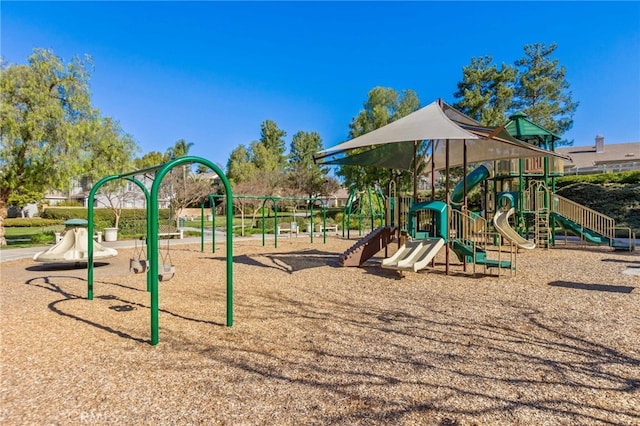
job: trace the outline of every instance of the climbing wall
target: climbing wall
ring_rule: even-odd
[[[394,230],[389,227],[379,227],[374,230],[359,240],[351,247],[342,254],[340,256],[339,261],[342,266],[361,266],[362,264],[388,245],[394,238]]]

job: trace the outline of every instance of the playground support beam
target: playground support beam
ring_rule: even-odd
[[[124,175],[112,175],[104,178],[97,182],[91,189],[88,200],[88,219],[87,230],[88,238],[87,263],[88,275],[87,279],[88,287],[88,300],[93,300],[94,266],[93,240],[94,228],[94,208],[93,206],[96,193],[103,185],[110,181],[122,179]],[[149,205],[149,192],[143,184],[131,174],[127,174],[125,179],[135,184],[142,190],[145,197],[145,201],[147,206]],[[147,236],[149,235],[150,229],[149,215],[147,209]],[[150,281],[150,277],[147,273],[147,291],[150,291],[151,282]]]
[[[150,218],[154,232],[150,236],[148,249],[150,253],[157,253],[159,248],[157,230],[158,212],[159,214],[158,199],[161,182],[167,173],[179,165],[195,163],[202,164],[209,167],[218,174],[224,186],[226,199],[232,201],[232,192],[230,183],[220,168],[213,163],[200,157],[186,156],[174,159],[165,164],[157,173],[152,186],[151,193]],[[226,260],[227,270],[227,326],[231,327],[233,323],[233,236],[232,228],[233,210],[231,206],[227,211],[227,256]],[[151,286],[151,344],[156,345],[159,341],[159,300],[158,285],[159,281],[158,270],[158,258],[156,254],[154,261],[150,262]]]
[[[445,152],[445,167],[446,171],[445,188],[445,199],[447,200],[447,204],[451,204],[450,195],[450,188],[449,184],[450,178],[450,143],[449,139],[446,139]],[[449,257],[450,255],[449,244],[447,244],[445,250],[445,274],[449,276]],[[446,227],[449,229],[449,226]]]
[[[147,236],[149,259],[148,279],[147,283],[151,296],[151,344],[156,345],[159,341],[159,303],[158,284],[159,280],[158,267],[158,219],[159,215],[158,200],[159,191],[162,180],[167,173],[177,166],[184,164],[198,163],[207,166],[217,173],[223,183],[227,200],[232,200],[232,192],[230,183],[220,168],[210,161],[199,157],[186,156],[177,158],[163,165],[124,174],[107,176],[94,185],[89,195],[88,224],[88,260],[89,264],[88,273],[88,299],[93,300],[93,249],[92,238],[94,226],[93,221],[93,204],[96,192],[104,184],[110,181],[124,178],[135,183],[143,189],[147,198]],[[232,203],[227,209],[227,252],[226,265],[227,271],[226,288],[227,292],[226,309],[226,325],[230,328],[233,324],[233,236],[232,227],[233,211]],[[137,181],[133,176],[150,171],[157,171],[150,195],[141,182]]]

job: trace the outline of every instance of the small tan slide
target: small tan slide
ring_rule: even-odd
[[[397,252],[389,258],[382,260],[382,268],[401,270],[399,271],[411,271],[416,272],[427,267],[430,262],[444,245],[444,239],[440,238],[428,238],[417,241],[409,241],[399,248]]]
[[[506,239],[514,243],[517,247],[528,250],[533,249],[536,247],[535,243],[524,238],[517,233],[509,224],[508,218],[513,215],[516,209],[512,207],[508,210],[501,209],[496,212],[493,219],[494,226],[500,235]]]

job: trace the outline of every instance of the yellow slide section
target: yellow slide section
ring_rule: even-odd
[[[493,221],[494,226],[500,235],[506,239],[514,243],[518,247],[524,249],[534,249],[536,246],[534,242],[525,239],[518,234],[510,225],[508,219],[514,214],[515,210],[513,207],[506,211],[502,209],[498,210],[494,216]]]
[[[397,252],[392,257],[382,260],[382,268],[416,272],[428,266],[428,265],[438,252],[444,245],[444,240],[441,238],[437,239],[433,238],[418,241],[409,241],[399,248]]]

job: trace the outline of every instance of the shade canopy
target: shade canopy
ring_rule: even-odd
[[[447,139],[449,147],[449,167],[459,166],[465,163],[465,148],[467,164],[493,160],[547,156],[569,159],[568,156],[542,149],[513,138],[503,127],[497,128],[484,127],[474,120],[441,101],[436,101],[408,115],[380,128],[317,153],[314,158],[317,163],[331,165],[354,165],[373,166],[409,170],[414,168],[413,150],[415,141],[428,141],[430,155],[424,160],[429,163],[433,160],[436,171],[445,168]],[[371,149],[348,156],[350,150],[369,147]]]
[[[318,151],[318,155],[348,151],[349,150],[383,144],[418,141],[436,139],[477,139],[477,137],[463,129],[447,117],[438,102],[434,102],[408,115],[363,135],[322,151]]]
[[[465,164],[464,151],[466,147],[466,164],[508,159],[538,157],[553,157],[570,160],[569,156],[540,148],[514,138],[503,128],[491,128],[479,126],[460,125],[467,130],[476,135],[479,139],[471,140],[449,140],[449,167],[459,166]],[[427,163],[434,161],[434,169],[438,170],[445,169],[447,140],[433,140],[432,155],[426,159]]]

